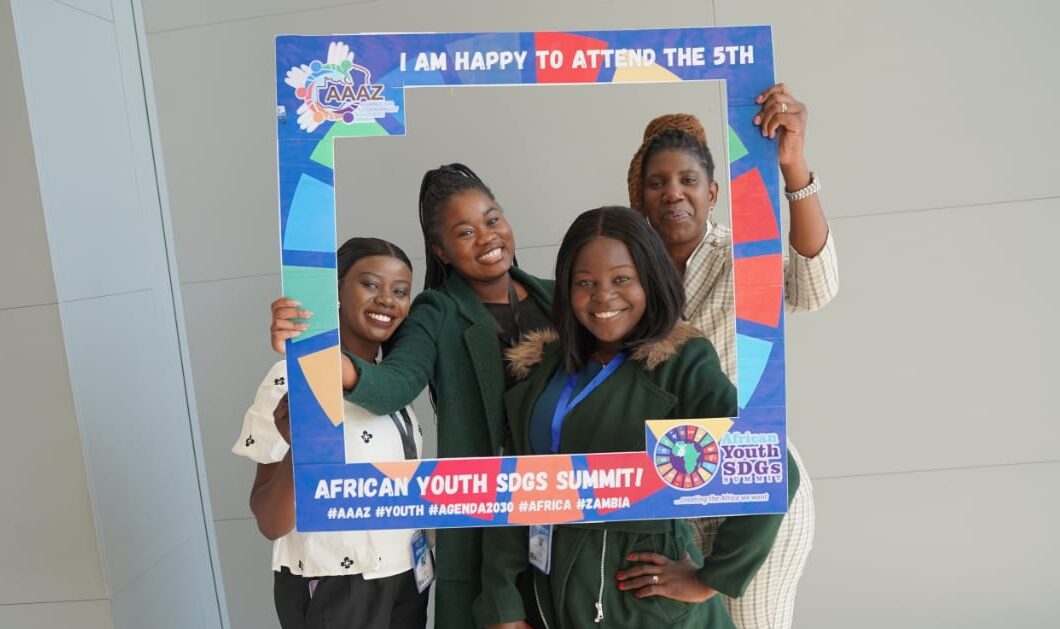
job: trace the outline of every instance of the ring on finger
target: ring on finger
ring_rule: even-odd
[[[787,113],[788,109],[788,107],[787,103],[782,102],[781,105],[781,113]]]
[[[659,576],[657,575],[652,575],[652,584],[654,585],[658,585],[659,583]]]

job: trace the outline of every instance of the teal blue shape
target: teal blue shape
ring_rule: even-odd
[[[383,136],[388,135],[387,131],[376,121],[349,123],[335,122],[327,133],[319,142],[310,156],[310,159],[334,171],[334,143],[340,138],[347,138]]]
[[[301,342],[320,334],[338,328],[337,274],[335,268],[327,268],[284,265],[282,269],[283,294],[302,303],[301,308],[314,314],[308,320],[296,319],[296,322],[309,324],[309,328],[291,342]]]
[[[298,180],[289,211],[282,245],[283,249],[290,250],[322,252],[334,252],[336,248],[336,235],[334,202],[334,187],[306,174],[302,174]]]
[[[738,404],[741,409],[745,407],[756,389],[765,371],[773,346],[772,342],[740,334],[737,334],[736,343],[738,366]]]
[[[747,149],[731,126],[728,127],[729,142],[729,162],[730,164],[734,163],[749,153],[748,149]]]

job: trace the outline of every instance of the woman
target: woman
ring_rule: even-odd
[[[409,549],[414,531],[396,530],[300,533],[295,530],[294,496],[285,361],[280,361],[269,371],[244,419],[243,429],[232,451],[258,462],[250,503],[261,533],[273,541],[274,601],[282,629],[305,629],[338,625],[363,629],[419,629],[426,625],[427,592],[417,592]],[[339,330],[342,349],[366,361],[375,361],[381,349],[406,318],[411,302],[411,264],[405,253],[395,245],[376,238],[352,238],[337,251],[338,292],[340,297]],[[421,445],[418,422],[410,406],[388,415],[371,413],[347,401],[343,406],[347,462],[417,459]],[[374,435],[370,442],[355,438],[365,430]]]
[[[415,300],[408,319],[394,337],[392,349],[379,365],[348,354],[344,363],[344,386],[348,400],[375,413],[389,413],[410,403],[429,383],[438,419],[438,453],[441,458],[498,455],[505,438],[503,396],[507,386],[501,349],[515,344],[529,332],[549,327],[548,314],[553,294],[553,283],[522,272],[515,264],[515,244],[513,232],[491,190],[468,166],[452,163],[426,173],[420,186],[419,209],[427,262],[425,289]],[[470,605],[481,588],[481,531],[477,529],[450,529],[437,531],[436,559],[435,622],[440,629],[474,627]],[[289,320],[308,315],[291,300],[282,298],[273,303],[272,347],[282,352],[284,339],[296,335],[307,326]]]
[[[658,117],[646,126],[643,143],[631,160],[628,176],[630,205],[646,217],[662,238],[673,264],[682,275],[688,302],[684,315],[714,342],[727,375],[736,383],[735,320],[733,311],[731,230],[712,221],[719,187],[713,176],[714,165],[702,126],[694,116],[679,114]],[[807,114],[806,106],[795,99],[783,84],[777,84],[756,98],[761,107],[754,120],[764,136],[778,139],[778,158],[790,209],[790,257],[785,266],[785,301],[790,312],[807,312],[822,308],[838,291],[838,274],[833,242],[817,193],[820,183],[808,167],[803,153]],[[773,518],[779,529],[772,551],[758,560],[763,564],[754,580],[740,589],[721,589],[733,620],[740,629],[790,627],[797,584],[810,549],[813,533],[812,487],[805,472],[786,517],[756,516],[752,518]],[[723,519],[708,519],[695,522],[704,554],[711,555],[714,536]],[[789,443],[790,457],[802,468],[796,449]]]
[[[736,391],[722,372],[712,345],[693,327],[681,321],[684,299],[681,283],[656,233],[629,208],[605,207],[583,213],[573,222],[560,247],[556,264],[557,295],[552,310],[557,333],[538,334],[510,352],[514,374],[524,379],[505,395],[514,451],[520,454],[644,451],[644,418],[725,417],[736,415]],[[698,556],[688,524],[678,519],[555,526],[551,536],[551,570],[533,570],[533,599],[548,627],[732,627],[726,612],[698,566]],[[476,602],[476,616],[481,624],[493,627],[522,627],[528,611],[522,603],[516,580],[527,569],[528,537],[526,528],[503,528],[484,532],[488,561],[483,565],[484,592]],[[727,526],[718,536],[736,557],[768,551],[775,529]],[[798,485],[797,471],[792,477],[791,490]]]

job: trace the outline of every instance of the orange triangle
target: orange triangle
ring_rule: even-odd
[[[337,426],[343,422],[343,402],[341,378],[341,356],[339,346],[335,346],[298,358],[299,365],[310,388],[315,398],[333,425]]]

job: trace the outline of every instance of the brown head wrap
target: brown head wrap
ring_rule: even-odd
[[[642,214],[644,213],[642,192],[644,159],[646,153],[653,140],[662,132],[673,130],[684,132],[706,145],[707,141],[705,130],[700,122],[693,114],[666,114],[656,118],[649,122],[645,129],[642,143],[631,160],[627,175],[627,179],[630,207]]]

